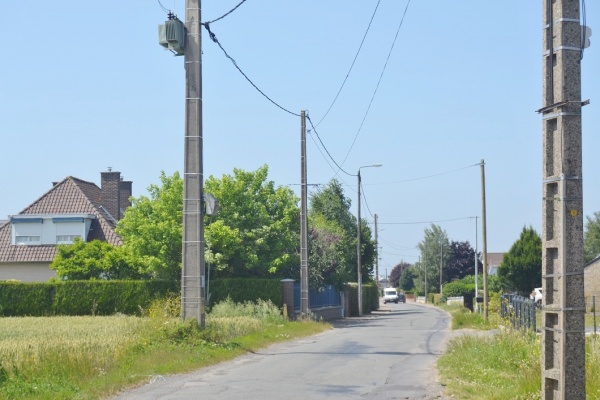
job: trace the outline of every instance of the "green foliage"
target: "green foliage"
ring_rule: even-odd
[[[502,283],[504,289],[517,292],[523,296],[527,296],[533,288],[541,286],[542,250],[542,244],[541,239],[537,232],[531,227],[528,228],[524,227],[518,240],[512,245],[510,251],[504,255],[502,264],[498,267],[498,276]]]
[[[362,284],[362,294],[363,314],[368,314],[379,308],[379,300],[380,294],[377,285],[373,283]],[[355,283],[349,283],[346,288],[345,294],[349,297],[350,310],[347,310],[349,316],[358,316],[358,285]]]
[[[66,281],[47,283],[0,283],[0,316],[34,316],[57,315],[111,315],[116,313],[131,314],[139,314],[142,309],[148,307],[154,299],[177,289],[172,282],[164,281]]]
[[[335,234],[336,240],[335,251],[326,259],[324,265],[316,267],[319,271],[327,271],[327,261],[329,261],[329,270],[338,269],[341,274],[347,272],[345,265],[352,272],[352,266],[357,266],[357,218],[351,214],[349,210],[351,203],[350,199],[345,196],[341,183],[333,178],[327,185],[311,195],[309,214],[310,220],[317,223],[320,230],[321,236],[316,235],[309,241],[309,248],[314,245],[320,251],[328,246],[321,243],[313,243],[312,240],[334,240],[330,237]],[[361,266],[362,282],[372,281],[373,270],[375,259],[375,244],[372,238],[372,233],[365,219],[361,220]],[[343,276],[335,279],[339,282],[344,280]]]
[[[399,286],[402,290],[407,291],[411,291],[414,287],[414,266],[410,266],[410,267],[404,269],[401,275],[400,276],[399,282]]]
[[[401,287],[401,277],[404,272],[405,271],[409,270],[411,265],[406,262],[402,261],[393,267],[388,277],[388,282],[390,287],[395,287],[393,288]],[[405,289],[412,289],[412,283],[411,286]]]
[[[95,240],[88,242],[76,239],[73,244],[58,245],[58,251],[50,266],[51,269],[55,270],[58,277],[64,280],[78,280],[101,279],[107,280],[116,279],[141,279],[147,276],[139,272],[134,259],[120,247],[114,246],[106,242]]]
[[[210,292],[210,303],[215,304],[226,301],[228,299],[236,303],[242,303],[250,301],[260,301],[258,300],[270,301],[279,307],[283,306],[282,289],[282,285],[279,279],[237,278],[219,279],[211,280],[209,288]]]
[[[46,283],[0,282],[0,316],[43,316],[52,314],[52,304],[55,292],[55,285]]]
[[[465,294],[474,294],[475,290],[475,286],[474,282],[472,283],[468,283],[463,280],[455,280],[455,281],[447,283],[443,285],[443,294],[447,297],[455,297],[462,296]]]
[[[585,225],[584,240],[584,251],[585,263],[589,262],[595,258],[596,256],[600,255],[600,211],[598,211],[593,213],[593,216],[587,216],[587,221]]]
[[[447,265],[450,259],[450,252],[442,249],[450,249],[447,233],[439,226],[432,224],[431,227],[424,230],[424,238],[418,245],[419,249],[421,253],[420,260],[413,269],[415,289],[420,293],[425,293],[425,282],[427,282],[427,292],[438,292],[440,280],[440,264]]]
[[[178,171],[169,177],[163,171],[160,176],[161,186],[151,185],[147,188],[151,197],[141,196],[132,200],[132,206],[128,208],[123,219],[118,222],[117,232],[124,241],[124,250],[134,258],[139,266],[140,272],[150,275],[156,279],[181,281],[182,229],[183,193],[183,181],[180,177]]]
[[[346,282],[353,280],[356,276],[356,268],[348,260],[351,249],[348,245],[348,241],[344,239],[345,233],[335,220],[327,220],[323,214],[312,213],[310,218],[309,225],[310,226],[308,240],[309,238],[309,283],[312,288],[319,288],[330,283],[339,290],[343,290]]]
[[[219,213],[210,219],[206,218],[207,260],[211,269],[211,276],[217,278],[250,277],[262,278],[269,277],[290,277],[299,263],[298,253],[299,233],[299,209],[297,205],[298,199],[288,187],[276,187],[273,181],[267,181],[268,168],[265,164],[254,172],[246,172],[240,169],[234,169],[233,176],[224,174],[220,180],[210,176],[205,183],[205,191],[213,195],[219,202]]]

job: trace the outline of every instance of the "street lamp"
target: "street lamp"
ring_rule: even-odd
[[[359,316],[362,316],[362,284],[361,261],[361,201],[360,203],[361,195],[361,178],[360,171],[362,168],[375,167],[381,167],[383,164],[373,164],[359,167],[357,175],[358,187],[358,197],[357,226],[357,265],[358,287],[358,312]]]

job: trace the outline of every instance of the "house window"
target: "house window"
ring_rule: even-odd
[[[59,244],[71,244],[74,242],[75,238],[77,238],[81,239],[81,236],[79,235],[57,235],[56,238],[56,243]]]
[[[15,239],[15,244],[18,245],[37,245],[41,244],[41,237],[39,236],[16,236]]]

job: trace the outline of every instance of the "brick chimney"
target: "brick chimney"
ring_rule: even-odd
[[[120,217],[122,218],[127,208],[131,206],[131,202],[130,199],[132,195],[132,181],[123,181],[121,177],[120,188],[120,209],[121,213]]]
[[[112,171],[112,167],[108,167],[108,171],[104,172],[101,172],[101,196],[100,200],[101,204],[111,215],[117,221],[121,218],[120,207],[121,196],[120,193],[121,183],[120,172],[116,171]]]

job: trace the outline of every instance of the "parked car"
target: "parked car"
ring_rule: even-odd
[[[541,306],[542,304],[542,299],[543,297],[542,292],[542,288],[534,288],[530,295],[530,299],[535,301],[535,302],[537,306]]]
[[[391,302],[398,303],[398,296],[397,292],[395,288],[386,288],[382,291],[384,292],[383,300],[384,304]]]
[[[398,302],[406,303],[406,298],[405,294],[401,293],[399,294],[398,295]]]

